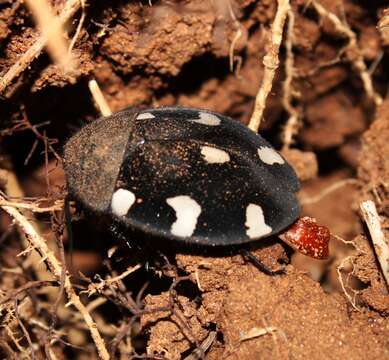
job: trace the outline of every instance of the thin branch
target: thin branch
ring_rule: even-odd
[[[366,65],[361,51],[358,46],[357,38],[356,34],[352,31],[348,25],[343,23],[335,14],[329,11],[315,0],[310,2],[319,15],[323,18],[327,18],[334,26],[336,31],[348,38],[348,43],[347,47],[346,55],[349,61],[353,64],[354,68],[358,71],[366,93],[369,98],[374,102],[376,106],[380,105],[382,103],[382,99],[380,95],[375,92],[373,85],[372,79],[370,75]]]
[[[62,264],[56,257],[51,249],[47,245],[45,239],[38,234],[28,220],[15,208],[7,206],[2,206],[2,209],[8,213],[25,233],[31,243],[32,247],[38,251],[57,280],[61,279],[62,273]],[[69,275],[66,275],[65,280],[64,287],[68,297],[69,303],[76,307],[78,311],[82,314],[84,320],[87,325],[97,348],[99,354],[102,359],[109,359],[109,355],[105,345],[105,343],[99,332],[95,322],[81,301],[79,297],[75,292],[71,283]],[[4,201],[5,200],[0,194],[0,200]]]
[[[26,328],[20,318],[18,308],[18,301],[16,298],[14,301],[14,313],[18,323],[29,345],[30,352],[31,356],[31,359],[34,360],[36,359],[36,357],[33,344],[30,336]]]
[[[46,165],[47,165],[48,159],[48,154],[49,150],[54,155],[58,162],[62,162],[62,158],[59,155],[55,150],[53,146],[53,145],[57,143],[59,141],[56,139],[49,139],[46,135],[45,130],[43,130],[43,133],[40,132],[37,125],[33,125],[29,119],[26,112],[24,108],[22,110],[23,116],[23,120],[22,118],[21,122],[23,125],[22,129],[25,130],[29,130],[33,132],[37,139],[38,140],[39,140],[43,143],[45,150],[45,159]],[[48,167],[49,166],[46,166],[46,172],[48,168]]]
[[[293,140],[293,136],[295,136],[298,130],[299,118],[299,113],[297,109],[292,105],[293,93],[293,89],[292,84],[295,72],[294,67],[293,42],[294,42],[294,27],[295,19],[294,14],[292,9],[289,9],[288,14],[288,18],[287,35],[285,43],[286,52],[285,67],[286,78],[283,84],[283,95],[282,102],[284,107],[287,111],[289,115],[289,118],[284,128],[282,136],[283,140],[283,148],[288,149],[291,145]]]
[[[381,228],[380,220],[374,201],[368,200],[361,203],[360,207],[364,221],[365,221],[370,233],[375,252],[379,262],[384,277],[386,282],[389,290],[389,246],[386,240],[383,232]]]
[[[138,270],[141,266],[142,265],[138,264],[136,266],[130,267],[125,271],[119,275],[112,278],[110,278],[103,280],[98,284],[93,283],[89,285],[88,293],[88,297],[89,296],[97,292],[101,292],[102,288],[108,287],[117,282],[124,279],[126,277],[132,273]]]
[[[300,204],[303,205],[309,205],[317,202],[321,200],[326,196],[343,187],[349,185],[357,185],[361,184],[359,180],[352,178],[348,178],[350,179],[346,179],[340,180],[332,184],[325,188],[321,191],[316,196],[308,197],[310,196],[305,196],[300,198]]]
[[[279,50],[282,40],[282,35],[287,14],[290,7],[289,0],[278,0],[278,8],[271,28],[271,32],[268,46],[268,50],[263,59],[264,70],[262,84],[258,92],[256,97],[254,110],[251,118],[248,127],[255,132],[257,133],[261,122],[266,105],[266,100],[271,90],[276,70],[279,65]]]
[[[45,353],[47,358],[52,359],[53,357],[51,346],[53,334],[55,331],[55,327],[57,322],[58,316],[57,316],[60,303],[63,298],[65,282],[66,275],[67,273],[65,257],[63,242],[64,224],[64,214],[62,213],[62,218],[60,224],[53,214],[52,216],[52,225],[53,231],[56,235],[57,243],[59,250],[62,268],[60,280],[60,286],[57,298],[54,303],[51,309],[51,322],[48,330],[45,337],[44,344]]]
[[[241,24],[237,19],[234,12],[230,1],[228,0],[227,2],[231,18],[233,21],[235,29],[236,27],[236,32],[231,42],[229,50],[229,55],[230,71],[233,72],[234,70],[234,50],[237,42],[242,35]]]
[[[31,281],[27,283],[15,290],[9,295],[2,299],[0,299],[0,305],[2,305],[11,300],[14,300],[20,293],[25,292],[31,289],[31,288],[45,286],[58,286],[58,283],[55,281],[43,280],[40,280],[36,281]]]
[[[12,341],[18,351],[22,354],[27,355],[24,357],[28,358],[27,354],[27,350],[20,345],[19,342],[22,339],[16,339],[13,332],[12,331],[8,325],[5,325],[5,329],[7,334]]]
[[[35,203],[18,202],[14,202],[5,200],[0,200],[0,206],[7,206],[14,207],[16,208],[29,210],[36,213],[43,213],[57,211],[62,211],[63,209],[64,203],[63,205],[63,200],[59,200],[55,201],[53,205],[46,207],[40,207],[39,204]]]
[[[0,169],[0,179],[5,183],[4,189],[7,196],[11,199],[23,199],[25,195],[16,175],[11,171]],[[40,259],[40,255],[36,252],[34,252],[29,255],[28,262],[34,270],[38,280],[45,280],[49,278],[50,274],[46,267],[41,265]],[[36,220],[31,212],[27,209],[20,208],[22,209],[18,210],[25,216],[23,217],[29,218],[30,222],[34,227],[35,231],[39,233],[41,230],[39,224]],[[24,248],[30,248],[30,244],[25,233],[17,226],[17,230],[22,242]],[[50,291],[48,295],[51,301],[54,294]],[[1,196],[0,202],[4,202],[5,198]]]
[[[74,69],[74,60],[71,53],[68,52],[68,48],[67,39],[64,37],[65,31],[63,27],[63,23],[60,22],[59,18],[55,16],[51,7],[47,0],[25,0],[26,4],[30,10],[33,16],[42,37],[46,38],[46,44],[47,50],[54,62],[66,73]]]
[[[109,116],[113,113],[112,112],[96,80],[93,80],[95,79],[89,81],[88,85],[94,101],[96,105],[102,116]]]
[[[70,43],[68,50],[68,53],[69,55],[72,51],[76,42],[77,42],[78,38],[82,28],[83,24],[85,20],[86,15],[85,8],[86,5],[85,0],[80,0],[81,6],[81,16],[74,35]]]
[[[355,256],[348,256],[344,258],[336,268],[339,283],[340,283],[342,290],[346,297],[349,301],[353,308],[359,312],[362,310],[358,308],[355,297],[357,293],[354,289],[350,289],[354,292],[354,296],[351,296],[349,292],[346,288],[346,285],[343,279],[342,272],[343,269],[346,268],[346,264],[349,262],[353,268],[353,271],[347,275],[346,282],[347,282],[347,284],[351,274],[353,273],[354,269],[354,264]]]
[[[3,93],[7,86],[26,69],[30,65],[33,60],[39,56],[43,49],[46,44],[46,38],[43,34],[37,38],[37,39],[33,45],[25,52],[7,72],[0,80],[0,93]],[[66,23],[80,8],[81,5],[80,0],[68,0],[65,4],[62,10],[58,16],[59,23],[62,25]]]
[[[355,241],[351,240],[346,240],[339,236],[335,234],[331,234],[333,238],[337,239],[339,241],[348,246],[350,245],[356,250],[356,254],[348,256],[342,259],[338,266],[336,267],[336,271],[338,276],[338,280],[345,295],[354,309],[360,312],[361,310],[357,305],[356,301],[356,297],[359,293],[359,291],[352,288],[349,284],[350,279],[354,274],[356,268],[355,263],[356,258],[361,254],[366,254],[366,252],[359,247]],[[347,263],[350,263],[352,267],[352,272],[348,271],[348,273],[346,277],[346,281],[343,280],[342,270],[346,269]],[[353,292],[353,296],[348,292],[347,287]]]

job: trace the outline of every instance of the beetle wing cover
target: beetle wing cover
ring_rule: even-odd
[[[277,152],[261,137],[255,134],[242,125],[226,117],[213,113],[196,109],[164,108],[156,110],[146,110],[137,114],[131,139],[128,143],[111,202],[111,211],[125,223],[153,234],[176,238],[191,242],[209,245],[222,245],[243,243],[279,232],[292,223],[299,216],[299,206],[294,194],[298,187],[298,181],[293,170]]]
[[[69,191],[71,195],[79,200],[87,207],[95,211],[105,211],[109,209],[112,195],[121,166],[128,141],[131,136],[131,130],[132,118],[135,114],[129,111],[122,113],[118,113],[110,117],[98,119],[84,127],[66,143],[64,150],[64,167]]]

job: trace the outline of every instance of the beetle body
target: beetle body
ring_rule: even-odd
[[[281,155],[264,139],[236,121],[222,115],[204,110],[185,108],[162,108],[138,111],[125,110],[106,118],[99,119],[83,128],[66,143],[65,150],[65,169],[70,194],[91,210],[110,215],[124,225],[155,235],[187,242],[213,246],[239,244],[253,241],[279,232],[294,222],[299,217],[299,206],[295,196],[299,183],[294,171]]]

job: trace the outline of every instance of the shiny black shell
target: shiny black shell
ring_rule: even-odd
[[[238,122],[219,114],[205,110],[175,107],[143,110],[125,110],[97,120],[83,128],[66,143],[64,151],[64,162],[69,194],[89,209],[99,213],[108,214],[124,225],[155,235],[187,242],[214,246],[244,243],[262,238],[281,231],[296,220],[299,215],[299,205],[294,193],[299,189],[299,182],[293,169],[271,146],[267,141]]]

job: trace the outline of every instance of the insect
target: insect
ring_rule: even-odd
[[[65,144],[64,165],[70,194],[88,209],[98,213],[108,214],[125,226],[150,234],[182,242],[213,246],[233,245],[247,243],[281,232],[298,219],[300,210],[295,194],[299,188],[299,182],[293,169],[279,153],[264,139],[241,124],[223,115],[205,110],[173,107],[137,111],[132,109],[119,112],[108,117],[99,119],[83,128]],[[304,218],[293,226],[288,236],[284,236],[283,240],[299,251],[316,258],[325,258],[328,254],[328,233],[312,221]]]

